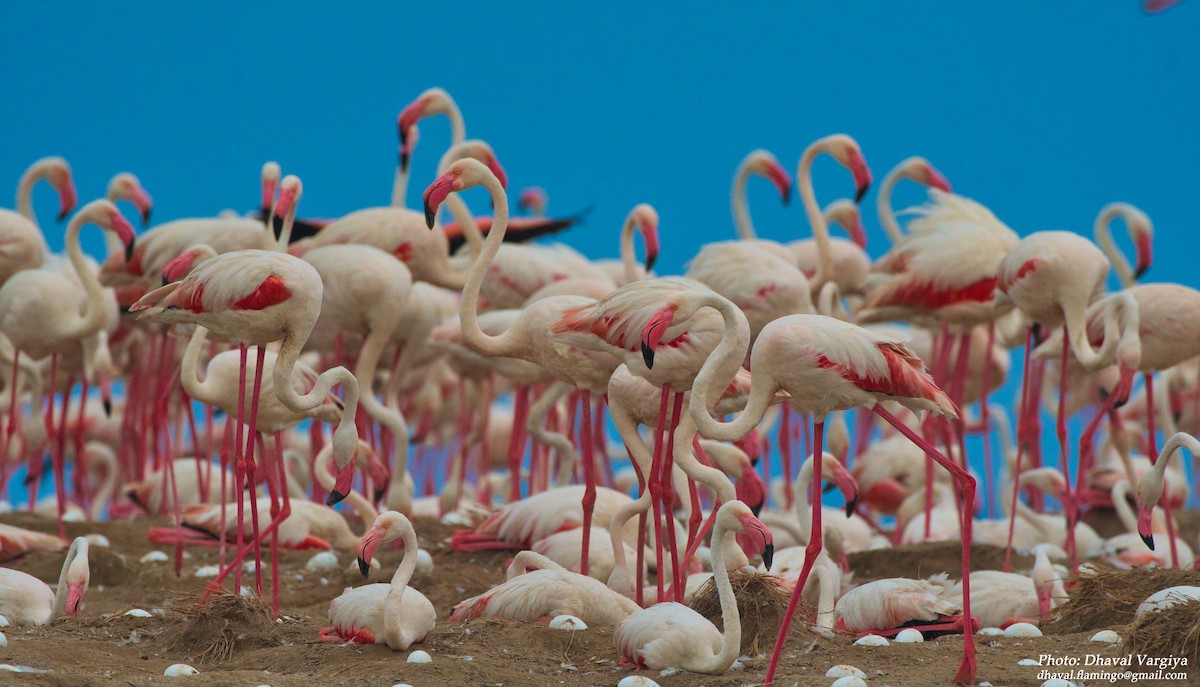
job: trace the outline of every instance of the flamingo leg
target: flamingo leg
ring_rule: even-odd
[[[971,613],[970,586],[970,549],[973,525],[976,481],[962,466],[941,454],[930,444],[906,426],[880,404],[876,404],[872,410],[912,441],[950,472],[958,488],[958,494],[961,508],[962,568],[963,605],[963,616],[968,627],[974,627]],[[974,685],[976,662],[973,631],[965,630],[963,658],[955,677],[955,683],[961,685]]]
[[[794,587],[780,627],[768,666],[764,683],[764,687],[772,686],[775,673],[793,616],[816,559],[823,548],[822,512],[821,503],[823,441],[824,421],[815,422],[814,433],[813,473],[809,497],[813,510],[812,527],[802,569]]]
[[[592,517],[596,498],[595,456],[593,451],[591,407],[591,392],[583,389],[581,393],[582,414],[580,431],[582,448],[583,468],[585,487],[582,503],[582,545],[580,563],[580,573],[587,577],[590,549],[590,541]]]
[[[247,438],[245,447],[247,467],[252,483],[256,473],[255,448],[258,435],[257,420],[264,364],[264,347],[259,345],[256,352],[256,367],[251,399],[249,424],[246,429]],[[256,594],[262,596],[261,537],[258,526],[257,498],[251,498],[251,504],[255,546],[255,568]],[[264,475],[268,492],[273,492],[270,479],[271,466],[266,466],[266,471]],[[277,558],[277,540],[273,539],[272,555]],[[275,494],[271,493],[272,500],[271,511],[275,510]],[[272,594],[277,595],[279,590],[275,589]],[[272,512],[273,519],[276,514]]]
[[[1018,433],[1019,437],[1024,434],[1021,430],[1025,423],[1030,402],[1030,374],[1033,333],[1032,328],[1027,328],[1023,369],[1023,380],[1018,418]],[[1012,546],[1015,529],[1016,506],[1019,489],[1013,488],[1009,512],[1009,526],[1003,570],[1007,572],[1011,572],[1011,562]],[[1026,442],[1018,440],[1014,482],[1019,480],[1023,470],[1023,460],[1026,449]]]
[[[1069,332],[1064,324],[1062,331],[1063,337],[1060,364],[1060,383],[1056,423],[1056,433],[1060,449],[1060,463],[1064,481],[1063,496],[1063,506],[1067,521],[1065,548],[1070,557],[1072,569],[1078,566],[1078,554],[1075,544],[1075,526],[1078,514],[1072,492],[1069,471],[1069,460],[1067,442],[1066,411],[1066,400],[1068,381],[1067,369],[1069,345]],[[1080,470],[1079,479],[1083,479],[1082,466],[1078,466]]]
[[[508,459],[510,475],[510,484],[509,503],[515,503],[521,499],[521,464],[524,451],[525,437],[524,433],[525,423],[528,416],[529,398],[530,391],[528,385],[517,385],[514,391],[514,411],[513,422],[508,451]],[[585,423],[589,422],[585,415]]]
[[[663,600],[664,585],[663,548],[663,529],[664,505],[662,499],[662,485],[659,474],[663,460],[663,433],[667,418],[668,402],[670,391],[669,385],[664,385],[661,390],[660,406],[656,426],[652,462],[647,480],[650,493],[654,520],[653,527],[655,542],[657,589],[656,603]]]
[[[660,466],[662,483],[664,524],[668,543],[670,548],[670,557],[673,580],[676,590],[676,601],[682,604],[683,598],[682,569],[680,569],[676,537],[675,516],[675,497],[672,479],[674,463],[674,453],[675,437],[682,411],[683,393],[674,393],[665,457]]]
[[[62,395],[60,418],[56,433],[54,437],[55,445],[52,455],[53,459],[57,513],[59,524],[59,536],[65,538],[65,523],[64,519],[67,496],[67,491],[65,479],[65,456],[69,400],[73,383],[68,375],[66,387]],[[53,402],[51,402],[51,413],[53,413]]]
[[[982,424],[985,471],[984,472],[985,505],[987,516],[991,518],[995,517],[994,488],[992,481],[993,462],[992,455],[990,413],[988,399],[991,380],[992,356],[995,333],[995,325],[993,321],[988,323],[988,334],[982,373],[982,384],[980,404],[980,419]]]
[[[792,467],[790,418],[792,409],[788,403],[783,403],[781,409],[777,442],[780,455],[782,474],[784,485],[784,510],[789,511],[794,507],[794,496],[792,482]]]
[[[246,471],[243,449],[246,370],[248,361],[248,352],[246,344],[239,344],[240,359],[237,414],[235,420],[234,462],[235,468],[235,484],[238,497],[236,542],[232,564],[235,569],[235,589],[239,593],[242,586],[242,553],[244,541],[244,518]]]

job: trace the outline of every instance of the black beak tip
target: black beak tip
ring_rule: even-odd
[[[845,506],[845,511],[847,518],[851,517],[855,513],[857,505],[857,496],[855,498],[848,500]]]
[[[62,222],[66,219],[69,213],[66,211],[61,211],[57,216],[57,221],[61,223]]]
[[[764,566],[769,570],[772,566],[774,554],[774,546],[772,542],[765,545],[765,547],[762,556]]]
[[[151,216],[151,210],[147,209],[147,210],[141,213],[141,223],[143,228],[148,227],[150,222]]]
[[[828,493],[832,491],[836,488],[836,485],[832,483],[826,483],[822,489],[822,493]]]
[[[436,210],[432,209],[427,203],[424,206],[424,213],[427,227],[431,230],[433,229],[436,215]]]
[[[1143,276],[1148,270],[1150,266],[1146,265],[1138,268],[1134,273],[1134,280],[1140,280]]]
[[[1155,546],[1153,536],[1149,535],[1141,535],[1142,539],[1146,545],[1150,550],[1154,550]]]
[[[868,183],[867,185],[859,186],[856,190],[855,201],[856,204],[860,204],[862,200],[865,196],[869,190],[870,187]]]
[[[105,413],[105,416],[111,418],[112,414],[113,407],[111,399],[106,398],[102,400],[103,409]]]
[[[131,262],[133,257],[135,246],[135,241],[130,241],[125,247],[125,256],[126,262]]]
[[[791,197],[791,193],[790,188],[784,192],[782,198],[782,202],[785,206],[790,204]]]
[[[651,349],[645,342],[641,342],[641,350],[645,364],[648,369],[652,369],[653,367],[655,354],[653,349]]]
[[[381,502],[383,498],[385,493],[385,489],[381,488],[374,491],[374,502],[377,503]]]
[[[646,273],[651,273],[656,262],[658,256],[648,256],[645,261],[645,265],[644,265]]]
[[[335,490],[331,490],[326,500],[326,505],[331,507],[341,502],[346,496],[346,494]]]
[[[360,573],[364,578],[368,577],[370,568],[369,563],[362,558],[360,556],[357,561]]]
[[[765,503],[765,499],[763,499],[754,504],[750,506],[752,512],[757,518],[761,512],[763,508]]]
[[[399,157],[399,161],[400,167],[402,172],[407,172],[409,168],[411,160],[411,155],[406,151],[402,151]]]

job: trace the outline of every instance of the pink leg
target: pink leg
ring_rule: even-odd
[[[251,485],[253,485],[257,469],[255,458],[256,439],[258,435],[257,419],[264,363],[264,347],[259,346],[256,353],[256,368],[251,398],[249,423],[246,428],[246,444],[245,448],[247,469]],[[261,543],[261,537],[258,525],[257,500],[252,489],[250,502],[254,541],[256,594],[262,596]],[[271,489],[269,477],[271,476],[271,466],[267,464],[265,473],[269,493]],[[277,556],[277,546],[272,546],[272,553]],[[274,511],[274,497],[271,504]]]
[[[1060,448],[1060,464],[1064,479],[1063,506],[1067,521],[1065,548],[1070,557],[1072,569],[1078,566],[1078,554],[1075,544],[1075,525],[1078,515],[1072,493],[1069,472],[1069,462],[1067,442],[1066,411],[1066,400],[1068,375],[1067,371],[1069,344],[1069,332],[1064,324],[1062,331],[1063,337],[1060,364],[1060,384],[1056,423],[1056,433]],[[1078,478],[1083,480],[1082,469]]]
[[[1032,354],[1033,331],[1030,327],[1027,332],[1024,357],[1022,390],[1018,418],[1018,432],[1019,438],[1025,433],[1021,430],[1025,425],[1030,403],[1030,370]],[[1019,497],[1019,489],[1013,488],[1010,505],[1009,527],[1003,571],[1011,572],[1011,562],[1012,546],[1015,528],[1016,504]],[[1017,454],[1014,480],[1018,480],[1023,472],[1023,459],[1026,449],[1026,443],[1019,439],[1017,449]]]
[[[963,614],[967,629],[964,632],[964,647],[963,658],[955,677],[956,685],[973,685],[976,667],[973,625],[970,594],[970,546],[972,538],[976,484],[975,479],[964,469],[954,461],[937,452],[935,448],[897,419],[879,403],[873,409],[878,415],[919,446],[930,456],[949,471],[957,485],[962,514],[961,531],[963,552],[962,559]]]
[[[994,490],[991,482],[993,467],[991,444],[990,415],[988,401],[991,379],[992,353],[994,344],[995,326],[992,321],[988,326],[988,335],[982,373],[982,388],[980,404],[980,416],[984,435],[985,491],[986,513],[989,518],[995,517]]]
[[[514,416],[508,451],[508,458],[510,474],[510,486],[509,503],[515,503],[521,499],[521,464],[524,452],[525,437],[524,432],[525,421],[528,415],[529,397],[529,387],[525,385],[517,385],[514,391]]]
[[[663,600],[664,585],[663,534],[663,519],[666,514],[663,501],[662,483],[659,474],[664,457],[663,452],[663,432],[667,422],[668,402],[670,391],[669,385],[664,385],[661,390],[660,407],[656,426],[654,448],[650,473],[646,478],[650,492],[654,523],[657,575],[657,592],[656,603]]]
[[[582,408],[581,413],[581,437],[583,468],[585,488],[582,504],[583,523],[581,559],[580,568],[581,574],[587,576],[590,551],[590,531],[596,495],[595,457],[593,452],[591,406],[591,391],[581,390],[581,397]]]
[[[792,464],[790,418],[792,413],[790,404],[784,402],[781,406],[777,443],[779,449],[784,487],[784,494],[785,510],[790,512],[794,505],[794,496],[792,482]],[[771,482],[763,482],[769,485]]]
[[[65,480],[65,446],[70,393],[73,385],[69,376],[68,383],[62,395],[61,410],[57,433],[54,437],[55,449],[52,454],[53,458],[56,501],[59,524],[59,536],[65,538],[65,526],[64,519],[67,496],[67,490]]]
[[[235,481],[238,501],[236,529],[236,543],[233,562],[235,581],[235,593],[240,593],[242,585],[242,562],[244,539],[244,520],[246,467],[244,455],[244,431],[245,387],[248,358],[248,352],[246,344],[239,344],[240,359],[238,401],[235,423],[235,440],[234,447]],[[251,478],[251,489],[254,483]]]
[[[676,586],[676,601],[682,603],[683,586],[678,554],[674,513],[676,501],[672,478],[674,464],[673,460],[675,436],[682,410],[683,393],[675,393],[673,399],[673,403],[669,433],[666,438],[667,444],[665,456],[660,466],[662,482],[664,525],[669,546],[673,577],[673,582]]]
[[[764,687],[770,687],[773,683],[775,673],[792,619],[815,560],[823,548],[823,534],[821,516],[822,461],[824,421],[814,423],[814,446],[813,475],[809,497],[812,505],[813,513],[812,528],[810,534],[810,540],[805,551],[805,557],[801,572],[794,587],[778,633],[764,681]]]

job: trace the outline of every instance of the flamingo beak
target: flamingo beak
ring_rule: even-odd
[[[377,528],[373,528],[360,539],[357,554],[357,560],[360,572],[364,578],[368,576],[370,568],[370,563],[384,536],[383,532]]]
[[[293,209],[295,201],[295,191],[294,187],[289,186],[282,189],[280,192],[279,198],[275,206],[274,214],[281,217],[285,216]]]
[[[352,488],[353,476],[353,462],[350,462],[343,468],[339,472],[335,480],[335,483],[327,498],[326,503],[329,507],[335,505],[344,499]]]
[[[426,190],[423,197],[424,205],[424,211],[427,227],[432,230],[438,209],[450,192],[454,190],[455,175],[448,173],[433,182]]]
[[[1152,531],[1151,518],[1152,514],[1151,510],[1143,506],[1138,510],[1137,526],[1138,532],[1147,547],[1151,550],[1155,550],[1155,544]]]
[[[151,196],[143,189],[139,187],[132,192],[130,200],[138,210],[142,228],[148,227],[153,207],[153,201]]]
[[[773,163],[768,166],[766,170],[766,175],[771,182],[776,188],[784,205],[789,204],[791,195],[792,183],[791,178],[785,169],[777,163]]]
[[[86,587],[86,583],[69,583],[68,587],[66,603],[66,614],[69,616],[76,616],[79,612]]]
[[[651,223],[647,223],[639,227],[641,232],[645,248],[645,270],[648,274],[652,271],[658,257],[660,247],[657,226]]]
[[[648,369],[653,369],[655,351],[664,336],[666,330],[673,322],[675,314],[675,309],[671,307],[666,307],[656,312],[645,326],[642,333],[641,348],[643,359]]]
[[[132,260],[135,245],[136,235],[132,227],[124,217],[118,213],[114,212],[110,218],[111,230],[114,231],[125,246],[125,258],[127,262]]]
[[[1051,589],[1044,585],[1038,584],[1036,591],[1040,614],[1042,617],[1046,617],[1052,609]]]
[[[1135,240],[1136,253],[1137,257],[1134,275],[1135,279],[1140,280],[1141,278],[1151,266],[1153,255],[1152,236],[1147,233],[1140,233]]]
[[[859,496],[859,491],[857,482],[851,474],[839,463],[834,469],[832,477],[845,499],[845,508],[846,516],[849,517],[855,513]]]
[[[869,190],[872,180],[871,173],[864,158],[859,150],[853,149],[847,154],[847,166],[852,173],[856,187],[855,203],[858,205]]]
[[[761,550],[747,551],[748,555],[756,553],[761,553],[764,565],[769,570],[773,562],[774,548],[772,535],[769,529],[753,515],[745,514],[738,517],[743,527],[743,533],[748,537],[753,534],[757,534],[761,540],[762,546]],[[757,540],[750,549],[757,549]]]
[[[60,203],[60,210],[57,216],[57,221],[62,222],[74,209],[77,203],[77,192],[72,178],[68,172],[59,189]]]
[[[112,390],[111,391],[112,381],[110,375],[105,375],[100,382],[100,390],[103,409],[107,418],[111,418],[113,413]]]
[[[861,249],[865,251],[867,247],[867,237],[860,212],[855,211],[852,219],[846,228],[853,243]]]
[[[497,178],[502,188],[507,189],[508,181],[507,175],[500,163],[494,156],[490,156],[486,164],[487,166]]]
[[[944,175],[939,170],[929,165],[926,170],[926,185],[944,192],[948,193],[952,192],[950,183]]]
[[[277,180],[272,178],[263,178],[262,183],[260,206],[265,214],[270,210],[273,204],[277,185]]]

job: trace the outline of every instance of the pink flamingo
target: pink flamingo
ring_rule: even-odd
[[[718,300],[710,299],[688,301],[673,315],[688,317],[693,309],[715,307],[725,318],[724,337],[695,380],[688,412],[703,434],[713,439],[736,440],[759,423],[772,397],[779,388],[790,394],[790,402],[814,417],[814,451],[823,451],[824,418],[832,411],[860,407],[871,409],[919,446],[934,460],[951,472],[958,491],[963,535],[963,577],[970,573],[969,544],[974,508],[975,480],[960,465],[944,456],[878,403],[888,399],[916,411],[925,409],[942,416],[957,417],[954,405],[925,372],[924,365],[902,342],[840,320],[818,315],[794,315],[776,320],[763,330],[749,360],[753,375],[747,408],[730,423],[716,422],[708,412],[708,397],[712,386],[728,378],[719,372],[746,355],[748,335],[745,319]],[[822,548],[821,510],[818,492],[812,497],[813,527],[803,571],[798,581],[767,672],[766,685],[771,683],[786,634],[787,626],[814,560]],[[968,685],[973,680],[975,665],[974,648],[969,631],[965,631],[964,654],[956,680]],[[814,462],[813,475],[814,493],[821,482],[822,461]],[[969,600],[963,615],[969,618]],[[645,343],[652,350],[655,342]]]
[[[923,157],[914,156],[904,160],[890,170],[881,183],[876,201],[877,212],[882,226],[893,244],[901,243],[906,237],[895,217],[891,202],[891,194],[896,184],[903,179],[907,179],[927,187],[935,189],[948,194],[952,192],[949,181]]]
[[[17,211],[0,209],[0,271],[0,285],[18,271],[40,267],[49,251],[37,222],[32,202],[32,190],[39,180],[47,180],[59,194],[60,204],[58,221],[65,219],[74,208],[77,201],[77,197],[70,168],[66,161],[58,157],[49,157],[38,160],[25,171],[18,182],[16,201]]]
[[[141,185],[139,179],[131,173],[123,172],[115,175],[110,181],[107,188],[106,199],[115,204],[119,200],[127,201],[133,204],[137,211],[143,228],[148,227],[153,207],[153,200]],[[110,246],[110,251],[119,250],[119,244]]]
[[[1039,544],[1033,548],[1035,560],[1030,576],[993,570],[975,572],[971,574],[973,617],[984,627],[1006,627],[1016,622],[1029,622],[1036,625],[1046,619],[1053,608],[1068,600],[1062,581],[1052,566],[1047,551],[1048,544]],[[957,608],[962,606],[963,591],[961,581],[943,592],[941,596]]]
[[[61,571],[57,591],[50,588],[47,584],[24,572],[0,567],[0,614],[16,625],[46,625],[61,615],[77,616],[90,579],[90,572],[88,554],[89,544],[86,538],[78,537],[72,542]]]
[[[764,563],[769,567],[772,561],[773,548],[770,530],[757,519],[745,504],[735,500],[724,504],[717,513],[713,534],[713,574],[719,597],[722,614],[723,633],[701,615],[682,603],[664,602],[636,612],[618,624],[613,638],[625,666],[655,670],[674,667],[693,672],[722,675],[740,655],[741,636],[740,614],[726,567],[726,552],[737,547],[735,535],[762,537]]]
[[[6,561],[14,559],[35,551],[58,552],[67,548],[68,544],[66,540],[57,536],[34,531],[11,525],[0,523],[0,561]]]

